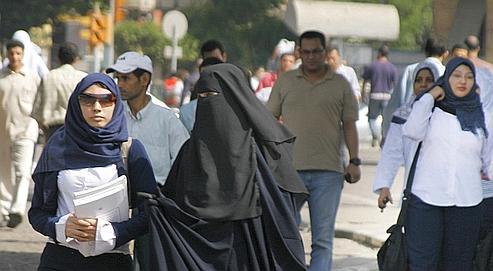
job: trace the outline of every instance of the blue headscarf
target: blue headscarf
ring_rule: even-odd
[[[119,162],[121,160],[120,149],[121,143],[128,140],[128,135],[123,105],[121,100],[120,91],[112,78],[104,74],[98,73],[93,73],[83,78],[78,84],[69,99],[65,121],[65,125],[54,133],[46,145],[42,153],[34,173],[34,175],[41,173],[71,169],[105,166]],[[104,84],[116,97],[115,107],[111,121],[104,128],[99,128],[91,127],[84,119],[80,107],[78,99],[78,95],[82,93],[89,87],[96,83]]]
[[[488,133],[485,123],[485,118],[479,94],[477,92],[478,86],[475,81],[470,92],[465,97],[458,97],[453,93],[452,88],[449,83],[449,79],[455,69],[461,65],[467,65],[471,70],[475,80],[476,74],[474,64],[467,59],[458,57],[452,59],[447,63],[444,75],[437,80],[437,85],[443,88],[445,93],[445,99],[436,102],[436,106],[449,113],[455,114],[460,124],[463,131],[469,131],[477,135],[477,129],[481,128],[484,132],[487,137]]]

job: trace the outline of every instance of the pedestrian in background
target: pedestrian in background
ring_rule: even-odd
[[[143,209],[143,200],[136,197],[137,192],[157,193],[156,185],[151,163],[142,144],[138,139],[133,139],[128,152],[126,168],[123,163],[121,147],[123,142],[128,140],[127,126],[119,89],[110,77],[99,73],[87,75],[78,85],[69,99],[65,125],[53,134],[44,149],[33,175],[35,186],[29,217],[30,223],[35,230],[49,238],[41,257],[38,270],[94,270],[132,270],[132,259],[130,253],[129,241],[148,232],[148,220]],[[100,217],[75,217],[74,193],[99,186],[114,180],[124,174],[128,175],[129,203],[142,211],[133,214],[129,220],[120,222],[112,222]],[[88,246],[94,250],[88,254],[81,249]]]
[[[44,133],[46,142],[56,130],[62,126],[64,122],[69,98],[75,87],[87,73],[76,69],[74,66],[80,59],[78,48],[74,43],[67,42],[60,45],[57,56],[61,66],[52,70],[44,77],[36,97],[35,104],[32,115],[38,122]]]
[[[396,110],[414,98],[410,98],[414,92],[414,80],[413,75],[415,69],[419,63],[419,62],[408,65],[404,70],[404,71],[399,78],[398,85],[397,83],[389,101],[383,112],[382,127],[382,141],[384,142],[390,126],[391,120],[393,119],[393,115]],[[440,68],[440,74],[443,74],[445,67],[443,64],[446,60],[449,54],[445,45],[442,41],[432,37],[427,39],[424,50],[426,56],[425,60],[430,61],[436,64],[436,66]],[[439,78],[435,78],[436,81]]]
[[[268,72],[264,73],[264,74],[259,83],[256,89],[255,94],[260,101],[264,104],[266,104],[268,100],[273,86],[280,75],[285,72],[292,70],[294,66],[296,60],[293,52],[287,52],[282,54],[280,58],[278,67],[279,67],[277,71]]]
[[[332,270],[332,253],[335,221],[345,174],[351,184],[360,180],[360,165],[358,141],[358,133],[355,122],[358,118],[358,104],[350,85],[344,77],[333,72],[325,62],[327,57],[325,36],[321,32],[311,31],[306,31],[299,38],[299,50],[302,60],[301,68],[283,73],[274,84],[267,106],[277,120],[282,117],[285,126],[292,131],[296,137],[293,152],[294,165],[310,194],[307,200],[310,213],[310,217],[312,237],[312,246],[310,270]],[[342,133],[348,149],[350,159],[348,165],[344,168],[341,155]],[[299,202],[298,211],[305,202]],[[298,224],[301,217],[298,213]]]
[[[390,188],[401,165],[405,165],[405,181],[407,178],[412,161],[417,148],[416,142],[408,138],[402,136],[402,126],[406,121],[411,111],[416,96],[425,91],[430,89],[433,84],[443,73],[441,66],[434,62],[429,60],[423,60],[414,70],[414,75],[412,76],[414,83],[414,91],[409,101],[394,112],[393,118],[386,138],[386,142],[383,146],[380,159],[378,163],[373,185],[373,192],[379,194],[378,203],[379,208],[385,208],[387,202],[394,203],[390,192]]]
[[[203,43],[200,50],[200,54],[203,60],[199,67],[199,73],[201,69],[207,66],[226,62],[227,56],[224,45],[220,42],[216,40],[208,40]],[[180,119],[190,134],[191,132],[195,121],[197,106],[197,92],[194,87],[191,94],[190,101],[188,104],[184,104],[180,109],[181,115]]]
[[[329,65],[334,72],[343,76],[349,83],[357,100],[360,101],[361,97],[361,91],[360,84],[354,69],[352,67],[344,65],[340,55],[339,50],[335,47],[329,47],[328,50],[327,61]]]
[[[364,80],[363,83],[363,97],[368,96],[369,100],[368,101],[368,121],[372,136],[372,147],[380,145],[382,137],[382,128],[377,126],[377,118],[382,115],[390,99],[398,78],[398,73],[396,67],[388,60],[389,50],[387,45],[382,45],[378,50],[377,58],[370,66],[366,68],[362,76]],[[365,88],[367,82],[370,82],[371,87],[369,95],[366,95]]]
[[[26,31],[22,30],[18,30],[13,34],[12,39],[18,41],[22,43],[24,47],[24,55],[22,61],[26,68],[30,70],[34,73],[38,75],[39,78],[43,78],[49,71],[49,70],[45,62],[41,56],[41,48],[37,45],[31,41],[31,39],[29,35]],[[10,59],[6,58],[3,63],[3,67],[7,67],[9,64],[9,60]]]
[[[417,99],[407,120],[403,126],[403,135],[422,144],[416,166],[408,207],[406,231],[410,270],[429,270],[466,271],[473,270],[473,260],[479,237],[481,214],[480,204],[483,199],[481,179],[481,172],[487,174],[491,159],[492,142],[488,139],[488,131],[475,80],[475,68],[471,61],[463,58],[454,58],[447,63],[444,75],[438,81],[436,86]]]
[[[38,124],[31,116],[35,98],[40,82],[38,75],[33,72],[23,63],[24,45],[20,41],[12,40],[7,43],[7,51],[8,65],[0,71],[0,137],[3,141],[0,145],[1,164],[0,169],[0,209],[1,213],[0,226],[16,227],[22,222],[25,212],[28,195],[35,143],[38,138]]]

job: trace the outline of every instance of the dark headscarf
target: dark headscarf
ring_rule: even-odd
[[[452,59],[447,63],[445,72],[443,76],[439,78],[436,84],[444,89],[445,95],[444,99],[436,102],[436,106],[449,113],[456,115],[463,131],[469,131],[477,135],[477,129],[482,129],[487,137],[488,136],[488,132],[486,128],[484,114],[479,94],[477,92],[478,86],[475,81],[476,75],[475,68],[472,62],[464,58],[457,57]],[[452,88],[449,83],[449,79],[456,68],[461,65],[467,65],[471,70],[474,77],[474,83],[470,92],[465,97],[458,97],[453,93]],[[434,86],[429,89],[433,89]]]
[[[260,215],[259,193],[254,176],[257,168],[255,144],[259,145],[279,186],[285,190],[296,193],[307,193],[291,163],[289,147],[294,141],[294,137],[284,126],[280,125],[254,95],[244,74],[239,68],[231,64],[215,64],[204,69],[196,85],[196,89],[199,95],[205,92],[214,92],[218,94],[204,98],[199,96],[195,123],[190,139],[184,144],[173,166],[163,191],[166,196],[174,200],[182,208],[201,219],[220,221],[229,221],[250,218]]]
[[[34,173],[36,174],[67,169],[73,169],[104,166],[115,163],[121,160],[120,149],[121,143],[128,140],[128,135],[125,116],[120,94],[120,91],[112,78],[104,74],[98,73],[93,73],[83,78],[78,84],[69,99],[64,126],[55,132],[46,145],[40,158]],[[116,97],[115,107],[111,121],[104,128],[95,128],[90,126],[84,119],[80,107],[78,99],[78,95],[82,93],[89,87],[97,82],[107,87]]]

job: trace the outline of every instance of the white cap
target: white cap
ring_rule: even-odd
[[[149,72],[152,74],[153,73],[152,62],[150,58],[146,55],[142,55],[136,52],[131,51],[124,53],[118,57],[116,63],[112,65],[106,69],[106,73],[118,72],[121,73],[129,73],[139,68]]]
[[[282,55],[286,53],[293,53],[295,49],[295,41],[290,41],[286,39],[281,39],[277,45],[276,47],[277,47],[279,51],[279,55]]]

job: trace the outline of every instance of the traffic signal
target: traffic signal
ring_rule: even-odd
[[[108,27],[108,16],[100,13],[94,13],[91,15],[91,19],[89,28],[90,32],[89,41],[89,46],[92,48],[99,44],[107,42],[108,34],[107,35]]]
[[[115,0],[114,18],[114,22],[117,23],[122,21],[125,19],[127,11],[126,10],[124,6],[126,2],[126,0]]]

